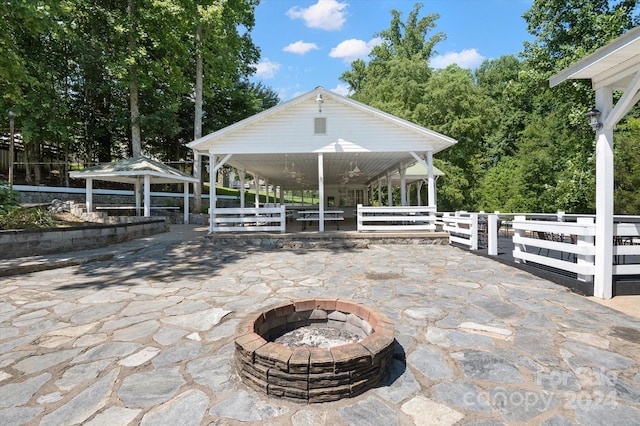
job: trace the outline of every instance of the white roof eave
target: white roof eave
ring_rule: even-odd
[[[606,80],[606,73],[610,73],[613,68],[622,68],[629,70],[636,70],[640,63],[640,27],[635,27],[620,37],[616,39],[556,74],[549,79],[549,83],[550,87],[554,87],[569,79],[591,79],[595,84]],[[623,73],[621,74],[622,69],[619,69],[617,80],[628,77]]]

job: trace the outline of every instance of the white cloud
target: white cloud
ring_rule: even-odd
[[[270,61],[266,56],[263,61],[262,61],[256,65],[256,71],[255,76],[260,78],[267,79],[273,78],[279,70],[281,66],[279,63]]]
[[[347,65],[356,59],[366,59],[372,48],[383,41],[379,38],[375,38],[367,42],[357,39],[349,39],[341,42],[335,47],[331,49],[329,56],[333,58],[341,58]]]
[[[303,55],[310,51],[320,49],[315,43],[310,43],[304,42],[301,40],[294,43],[288,45],[283,48],[284,51],[300,55]]]
[[[430,62],[433,68],[446,68],[447,66],[455,63],[462,68],[466,68],[473,69],[478,67],[482,63],[485,58],[475,49],[467,49],[460,52],[447,52],[446,54],[433,57]]]
[[[330,90],[330,91],[338,94],[344,96],[348,96],[349,94],[349,89],[348,85],[344,84],[337,84],[337,86],[331,89]]]
[[[318,0],[317,3],[307,8],[302,8],[298,6],[294,6],[285,13],[290,19],[303,19],[307,27],[320,29],[330,31],[335,31],[341,29],[346,20],[346,11],[344,10],[348,5],[348,3],[341,3],[336,0]]]

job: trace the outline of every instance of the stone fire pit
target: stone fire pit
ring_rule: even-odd
[[[393,325],[384,314],[350,301],[331,299],[305,299],[279,305],[265,311],[250,316],[239,328],[235,341],[235,359],[238,372],[243,382],[249,386],[270,395],[287,398],[299,402],[325,402],[356,396],[377,385],[387,372],[392,359],[394,342]],[[332,335],[355,335],[359,341],[330,347],[309,347],[274,343],[278,337],[303,327],[313,327],[334,329]]]

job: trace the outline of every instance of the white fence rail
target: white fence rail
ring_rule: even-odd
[[[285,205],[278,207],[256,208],[215,208],[215,214],[211,216],[212,232],[277,232],[284,233],[286,224]]]
[[[613,275],[640,275],[640,223],[616,223],[614,226],[614,243],[613,252],[614,258]]]
[[[359,204],[357,207],[357,231],[387,231],[396,232],[419,231],[435,231],[436,227],[436,207],[402,206],[372,207]]]
[[[456,212],[454,213],[443,213],[440,219],[444,231],[449,233],[450,244],[451,243],[459,244],[467,247],[472,250],[478,250],[478,213]]]
[[[577,278],[582,281],[592,282],[595,271],[594,257],[595,253],[595,226],[592,218],[579,218],[576,223],[566,222],[555,222],[535,220],[527,220],[525,216],[515,216],[512,224],[514,249],[513,256],[516,262],[532,262],[577,274]],[[556,255],[551,255],[552,250]]]
[[[512,253],[516,262],[523,263],[528,262],[575,274],[578,280],[592,283],[595,271],[595,216],[591,215],[545,214],[493,214],[460,212],[438,213],[437,225],[450,234],[450,243],[461,245],[473,250],[487,248],[488,255],[497,255],[497,245],[499,236],[512,238],[514,248]],[[640,218],[631,216],[616,216],[614,226],[613,257],[613,275],[617,276],[640,275]]]

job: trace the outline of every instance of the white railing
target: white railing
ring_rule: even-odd
[[[54,187],[44,186],[22,185],[14,185],[13,189],[22,192],[62,193],[75,194],[85,194],[87,190],[83,187],[81,188],[69,187]],[[134,196],[134,190],[96,189],[93,189],[93,195],[115,195]],[[184,192],[154,192],[150,192],[150,196],[155,197],[165,197],[178,198],[182,199],[184,196]],[[217,195],[217,199],[222,199],[239,200],[238,196]],[[202,199],[208,199],[210,194],[202,194]],[[189,198],[193,198],[193,194],[189,194]]]
[[[533,220],[529,220],[524,216],[514,216],[512,224],[514,249],[513,256],[516,262],[521,263],[531,262],[557,269],[575,273],[579,281],[592,282],[595,270],[594,256],[595,252],[595,227],[593,218],[578,218],[576,222],[564,222]]]
[[[640,275],[640,223],[614,223],[614,243],[613,252],[614,258],[613,275]]]
[[[212,232],[277,232],[284,233],[286,224],[285,205],[278,207],[256,208],[215,208],[215,214],[211,216],[211,228]]]
[[[358,203],[357,210],[357,231],[388,231],[395,232],[418,231],[435,231],[436,227],[436,207],[404,206],[396,206],[378,207],[364,206]]]
[[[454,213],[443,213],[439,220],[441,222],[443,230],[444,231],[449,233],[449,239],[450,243],[460,244],[467,247],[472,250],[478,250],[478,213],[456,212]]]

